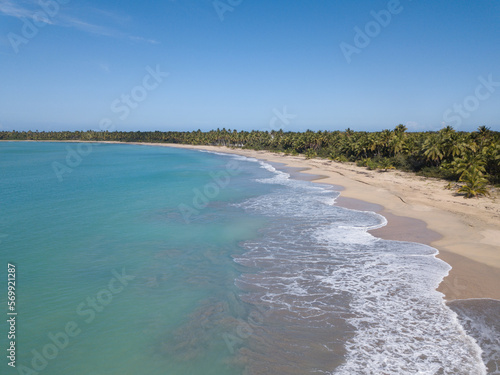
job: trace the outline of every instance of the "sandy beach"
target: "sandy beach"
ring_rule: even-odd
[[[386,172],[372,171],[351,163],[340,163],[322,159],[306,159],[302,156],[287,156],[266,151],[247,150],[213,146],[198,146],[169,144],[164,146],[206,150],[243,155],[275,163],[281,163],[297,172],[314,175],[312,180],[316,182],[330,184],[342,187],[341,197],[336,201],[339,205],[349,208],[374,211],[383,215],[389,220],[386,227],[372,231],[373,235],[386,239],[418,242],[427,244],[439,250],[439,258],[451,265],[452,269],[439,288],[448,301],[452,300],[474,298],[487,298],[500,299],[500,216],[500,206],[498,194],[478,199],[465,199],[444,188],[448,182],[441,180],[422,177],[400,171],[390,170]]]

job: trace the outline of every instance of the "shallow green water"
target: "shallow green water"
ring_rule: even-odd
[[[193,207],[194,188],[202,189],[214,181],[207,171],[227,171],[227,158],[183,150],[123,145],[94,145],[91,151],[82,148],[81,162],[58,179],[53,167],[55,161],[66,167],[67,146],[76,151],[76,144],[48,143],[4,143],[0,145],[1,181],[1,233],[1,266],[6,268],[8,262],[16,263],[17,270],[17,371],[25,367],[46,374],[238,374],[240,366],[232,364],[232,355],[221,335],[229,329],[239,315],[245,316],[245,305],[237,298],[234,281],[243,268],[233,262],[232,256],[244,251],[237,243],[258,236],[258,230],[266,223],[264,218],[246,215],[242,209],[232,208],[227,203],[241,200],[268,189],[257,184],[253,193],[241,182],[249,177],[263,176],[270,173],[240,164],[239,171],[205,208],[198,210]],[[197,211],[186,223],[178,206],[181,202]],[[68,322],[73,338],[64,333]],[[51,334],[59,338],[59,348],[50,337]],[[5,307],[6,293],[1,293],[0,300]]]

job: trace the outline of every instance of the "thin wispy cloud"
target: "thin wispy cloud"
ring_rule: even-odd
[[[108,73],[111,71],[110,66],[110,64],[106,63],[101,63],[103,62],[99,63],[98,64],[99,69],[100,69],[105,72]]]
[[[12,1],[8,0],[4,0],[0,5],[0,14],[2,15],[9,16],[17,18],[30,17],[33,15],[33,10],[20,6],[19,3],[13,3]]]
[[[156,40],[152,39],[145,38],[141,37],[133,36],[129,36],[129,39],[133,41],[139,42],[143,42],[151,44],[160,44],[160,42]]]
[[[60,26],[67,27],[72,27],[84,32],[96,35],[114,38],[124,39],[128,39],[137,42],[143,42],[151,44],[159,44],[159,42],[155,40],[133,35],[130,35],[124,32],[122,32],[116,29],[87,22],[77,18],[64,15],[61,15],[60,20]]]
[[[123,38],[126,34],[114,29],[96,24],[90,23],[74,17],[63,15],[61,15],[58,25],[63,27],[67,27],[74,28],[87,33],[97,35],[116,38]]]
[[[121,14],[117,14],[117,13],[93,7],[86,7],[86,11],[87,10],[96,14],[97,15],[103,16],[111,20],[116,23],[121,25],[125,24],[130,21],[131,21],[132,17],[128,15]]]
[[[52,17],[48,16],[37,20],[56,26],[73,28],[89,34],[120,39],[126,39],[137,42],[152,44],[160,44],[157,40],[129,34],[112,27],[105,26],[95,23],[90,22],[79,17],[69,15],[65,13],[59,12]],[[4,0],[0,5],[0,16],[7,16],[19,19],[31,19],[37,12],[40,13],[39,5],[35,1],[14,2],[10,0]],[[123,24],[129,21],[131,17],[117,14],[96,8],[90,8],[86,10],[95,13],[115,23]]]

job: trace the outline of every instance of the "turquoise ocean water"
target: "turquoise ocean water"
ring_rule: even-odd
[[[0,247],[1,285],[0,302],[7,313],[7,262],[16,264],[16,369],[7,366],[7,357],[0,365],[2,374],[146,375],[183,374],[486,374],[484,353],[435,289],[450,267],[435,257],[436,251],[424,245],[375,239],[366,230],[386,224],[384,218],[374,213],[349,210],[335,206],[336,191],[307,182],[291,180],[288,175],[263,162],[242,157],[172,148],[108,144],[5,142],[0,143]],[[2,346],[8,349],[6,322],[1,337]]]

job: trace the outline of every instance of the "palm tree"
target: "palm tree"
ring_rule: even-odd
[[[437,166],[443,158],[443,153],[441,147],[441,142],[437,136],[432,136],[426,140],[423,145],[423,153],[427,160],[433,162]]]
[[[379,163],[379,167],[385,171],[386,171],[389,169],[395,169],[395,168],[392,164],[389,158],[383,158]]]
[[[459,157],[465,153],[466,149],[466,144],[460,141],[456,140],[450,144],[448,151],[448,155],[454,158]]]
[[[477,154],[468,153],[464,157],[460,158],[455,158],[451,164],[453,168],[454,173],[458,175],[462,178],[466,173],[479,173],[480,176],[486,173],[485,167],[485,163],[481,154]]]
[[[407,127],[405,125],[401,124],[399,124],[399,125],[395,127],[394,132],[395,133],[398,135],[400,135],[406,132],[407,131]]]
[[[440,130],[439,133],[444,135],[448,136],[453,133],[455,133],[455,131],[453,127],[449,125]]]
[[[386,157],[389,153],[388,151],[390,142],[393,136],[393,134],[391,130],[385,129],[380,134],[379,140],[382,147],[383,147],[383,151]]]
[[[394,136],[391,140],[389,146],[394,157],[398,154],[399,154],[405,150],[405,139],[403,135],[399,135],[401,136]]]
[[[473,133],[473,134],[477,134],[477,138],[479,142],[478,142],[481,147],[484,146],[488,145],[490,141],[490,137],[492,133],[490,129],[491,128],[489,128],[485,126],[481,126],[477,129],[477,133]]]
[[[367,149],[372,152],[371,153],[372,156],[378,154],[377,147],[378,149],[378,142],[377,137],[373,134],[369,134],[367,138]]]
[[[478,169],[472,169],[464,172],[464,174],[460,177],[460,181],[466,183],[457,191],[460,193],[464,193],[466,198],[478,197],[480,195],[490,195],[487,187],[488,180],[480,173]]]

